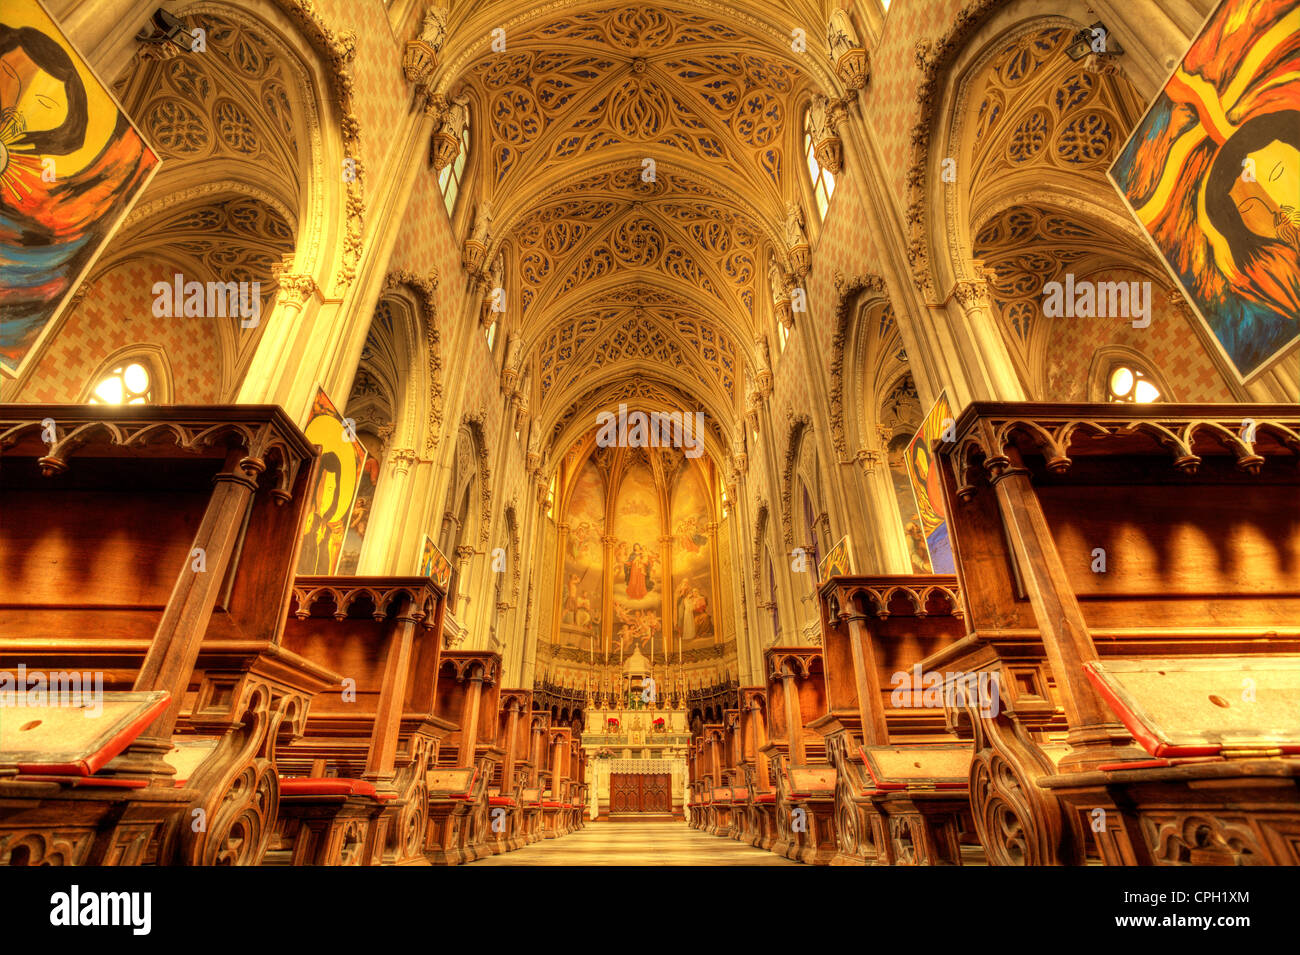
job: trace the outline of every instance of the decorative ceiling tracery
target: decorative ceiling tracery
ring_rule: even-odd
[[[1061,174],[1077,179],[1081,174],[1105,186],[1104,173],[1141,107],[1131,84],[1115,71],[1089,69],[1085,63],[1072,61],[1065,51],[1075,32],[1061,25],[1021,36],[991,60],[971,86],[972,124],[969,163],[976,173],[969,203],[975,218],[982,218],[980,207],[1024,183]]]
[[[545,168],[615,150],[660,147],[704,163],[721,174],[779,194],[785,153],[781,132],[788,119],[791,96],[803,85],[803,74],[794,63],[779,63],[756,54],[751,36],[719,18],[677,9],[621,6],[569,14],[510,38],[509,51],[484,57],[469,72],[469,82],[481,91],[492,136],[485,184],[495,199],[532,180]]]
[[[772,24],[713,10],[621,4],[557,11],[532,11],[507,24],[507,50],[485,49],[455,65],[455,83],[443,89],[449,99],[465,91],[475,100],[478,208],[491,207],[490,258],[501,247],[517,290],[518,327],[544,421],[572,414],[572,402],[596,373],[609,382],[652,373],[674,384],[682,411],[704,406],[724,416],[718,433],[730,428],[739,410],[738,393],[768,315],[768,260],[784,260],[787,204],[796,187],[787,178],[801,171],[798,110],[814,87],[809,61],[775,42]]]

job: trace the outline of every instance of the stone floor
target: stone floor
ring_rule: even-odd
[[[543,840],[515,851],[469,863],[482,866],[656,866],[799,865],[766,851],[690,829],[684,821],[647,823],[635,822],[588,822],[584,829],[554,840]]]

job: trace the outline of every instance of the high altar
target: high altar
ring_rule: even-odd
[[[686,752],[691,738],[683,695],[645,691],[651,669],[643,656],[635,652],[624,664],[618,691],[610,696],[589,699],[581,745],[587,752],[588,811],[591,818],[612,819],[658,816],[684,818],[687,785]]]

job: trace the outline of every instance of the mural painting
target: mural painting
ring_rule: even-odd
[[[623,476],[612,515],[613,565],[614,652],[626,656],[638,651],[649,659],[663,662],[662,595],[663,578],[659,539],[662,535],[659,494],[649,466],[639,462],[631,465]]]
[[[1257,376],[1300,341],[1300,70],[1300,37],[1293,0],[1225,0],[1213,13],[1113,163],[1108,175],[1220,348],[1243,380]]]
[[[6,0],[0,13],[0,275],[0,370],[14,374],[90,266],[161,162],[111,95],[36,0]]]
[[[711,513],[706,485],[700,468],[687,463],[680,472],[671,500],[674,645],[674,658],[679,659],[682,652],[717,642],[714,626],[714,606],[711,570],[713,557],[708,536]]]
[[[599,471],[591,460],[587,459],[579,470],[568,506],[568,530],[563,558],[563,581],[559,636],[559,645],[580,648],[592,652],[599,647],[604,559],[605,507],[606,485]]]

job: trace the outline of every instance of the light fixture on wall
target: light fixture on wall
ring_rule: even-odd
[[[1098,20],[1090,27],[1080,30],[1072,40],[1066,51],[1072,61],[1078,62],[1092,56],[1111,58],[1121,56],[1125,51],[1117,40],[1113,39],[1108,29]]]
[[[189,52],[193,49],[194,37],[179,18],[159,7],[150,17],[148,22],[135,37],[137,41],[153,47],[169,57],[178,52]]]

